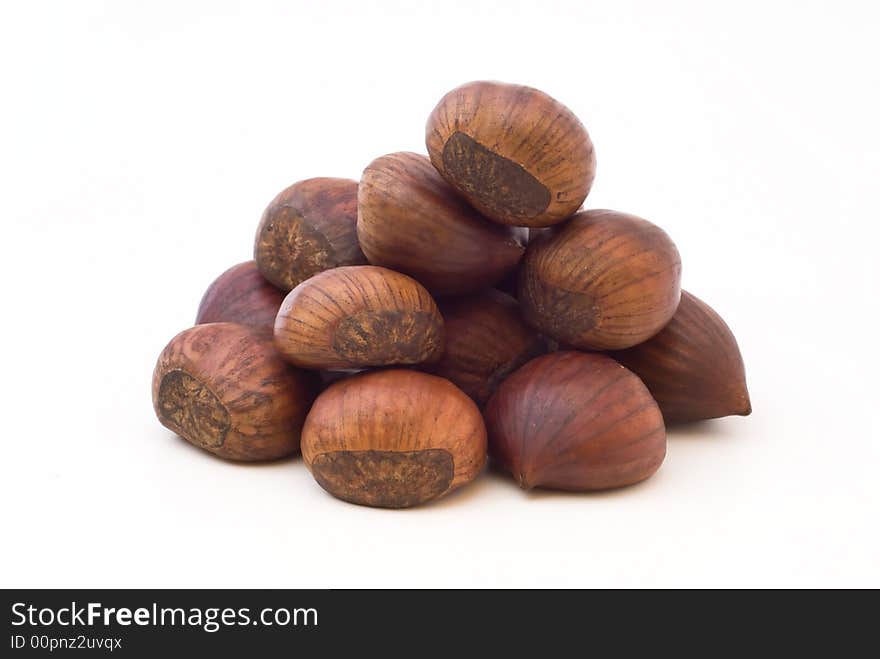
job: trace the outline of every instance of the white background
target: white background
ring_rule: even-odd
[[[0,584],[13,586],[880,586],[880,444],[877,419],[877,277],[880,84],[876,2],[437,2],[80,2],[8,2],[0,10],[0,218],[2,225],[2,411]],[[683,285],[715,307],[735,330],[746,361],[754,414],[669,432],[668,457],[658,475],[640,486],[600,495],[523,494],[504,476],[490,474],[434,505],[400,513],[338,503],[315,484],[299,460],[260,466],[231,465],[192,448],[159,425],[150,406],[150,377],[157,354],[174,334],[190,325],[203,290],[223,269],[249,258],[260,211],[283,186],[312,175],[357,177],[371,158],[397,150],[424,151],[423,122],[444,92],[468,80],[489,78],[531,84],[565,102],[587,125],[596,146],[599,173],[586,205],[637,213],[663,226],[677,243],[684,259]]]

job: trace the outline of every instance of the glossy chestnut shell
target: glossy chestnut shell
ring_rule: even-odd
[[[316,375],[295,368],[283,361],[274,348],[271,334],[265,330],[232,323],[211,323],[196,326],[182,332],[172,339],[160,355],[153,374],[152,391],[154,410],[161,423],[194,445],[224,458],[241,461],[271,460],[295,453],[299,450],[301,428],[317,389]]]
[[[584,126],[568,108],[548,95],[534,88],[497,82],[479,81],[463,85],[446,94],[429,117],[426,129],[426,143],[431,161],[444,178],[484,215],[502,224],[534,227],[549,226],[565,220],[581,206],[591,188],[595,173],[596,161],[592,142]]]
[[[659,405],[667,425],[734,415],[746,416],[751,413],[751,404],[746,382],[743,360],[734,335],[719,314],[692,294],[682,290],[681,301],[673,318],[659,333],[647,341],[630,349],[608,353],[641,378]]]
[[[284,300],[277,316],[274,328],[275,345],[283,357],[297,366],[314,369],[357,369],[374,366],[406,365],[434,361],[442,355],[444,336],[443,321],[435,302],[425,288],[408,276],[388,269],[375,266],[348,266],[322,272],[299,285]]]
[[[411,370],[391,369],[351,377],[332,385],[318,397],[304,425],[302,448],[305,464],[320,485],[336,497],[355,504],[391,508],[409,507],[436,499],[471,481],[479,474],[486,460],[486,431],[481,415],[471,399],[445,379]]]
[[[516,267],[525,251],[526,230],[493,224],[465,203],[434,169],[426,157],[412,153],[395,153],[375,159],[365,170],[360,183],[357,231],[361,247],[370,263],[394,269],[414,277],[436,295],[460,295],[490,287]]]
[[[196,324],[219,322],[231,322],[271,329],[285,294],[262,277],[253,260],[234,266],[220,275],[207,289],[200,303],[196,318]]]
[[[568,346],[589,350],[624,349],[645,341],[662,329],[675,313],[680,297],[681,260],[676,247],[667,234],[654,224],[635,216],[608,210],[591,210],[578,213],[567,223],[541,233],[531,240],[520,271],[518,297],[525,319],[543,333]]]
[[[546,351],[546,343],[538,333],[524,322],[515,299],[499,291],[491,289],[474,295],[440,301],[440,307],[444,320],[446,340],[443,356],[430,370],[434,373],[450,380],[482,406],[506,377],[529,360]]]
[[[515,372],[501,384],[486,406],[485,415],[489,437],[490,455],[526,489],[537,487],[575,491],[601,490],[629,485],[646,479],[660,467],[666,453],[666,434],[661,412],[645,386],[637,376],[607,356],[570,351],[562,351],[536,358]]]

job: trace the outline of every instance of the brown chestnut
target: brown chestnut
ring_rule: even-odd
[[[377,158],[365,169],[359,186],[357,231],[361,247],[370,263],[391,268],[412,276],[437,295],[459,295],[491,286],[516,266],[525,251],[525,231],[490,223],[461,199],[440,176],[425,156],[412,153],[396,153]]]
[[[255,237],[254,258],[261,273],[271,283],[285,291],[289,291],[303,281],[322,271],[339,266],[366,264],[366,258],[360,250],[356,233],[358,183],[350,179],[332,178],[314,178],[295,183],[278,194],[264,212]]]
[[[317,398],[306,420],[303,431],[302,448],[305,464],[320,486],[337,498],[356,504],[389,508],[403,508],[431,501],[473,480],[481,470],[486,460],[486,430],[480,413],[473,401],[446,379],[410,370],[392,369],[354,376],[332,385]]]
[[[194,445],[224,458],[242,461],[270,460],[293,454],[299,449],[301,428],[316,391],[315,375],[295,368],[283,361],[274,349],[270,333],[260,329],[232,323],[210,323],[196,326],[182,332],[172,339],[160,355],[153,374],[152,391],[154,410],[162,424]]]
[[[298,366],[316,369],[356,369],[372,366],[418,364],[438,359],[442,353],[444,336],[443,321],[436,304],[426,289],[415,280],[401,273],[375,266],[348,266],[325,271],[305,281],[288,294],[279,310],[274,327],[275,345],[284,358]]]
[[[660,410],[645,386],[637,376],[607,356],[569,351],[562,351],[536,358],[515,372],[501,384],[487,405],[486,414],[490,455],[526,489],[537,487],[575,491],[601,490],[633,484],[651,476],[661,466],[666,450],[666,433]]]
[[[747,416],[751,411],[751,403],[746,385],[744,365],[735,337],[723,319],[709,306],[686,291],[682,291],[681,301],[673,318],[659,333],[644,343],[626,350],[609,353],[617,360],[641,378],[659,405],[667,425],[733,415]]]
[[[280,305],[286,295],[262,277],[253,260],[232,267],[219,276],[207,289],[200,303],[196,318],[196,324],[219,322],[231,322],[272,329]]]
[[[522,320],[516,300],[499,291],[491,289],[475,295],[441,301],[440,308],[444,321],[446,340],[445,350],[441,359],[430,371],[448,379],[470,396],[480,406],[484,405],[495,389],[508,375],[529,360],[544,352],[546,347],[540,335]]]
[[[582,204],[592,186],[596,164],[592,142],[584,126],[568,108],[539,90],[524,86],[494,82],[479,81],[463,85],[446,94],[429,117],[426,128],[426,143],[431,161],[444,178],[484,215],[502,224],[539,227],[553,225],[571,216]]]
[[[518,297],[525,319],[544,333],[564,344],[579,348],[597,350],[627,348],[647,340],[661,330],[675,313],[680,297],[681,260],[676,247],[667,234],[654,224],[635,216],[608,210],[591,210],[577,213],[569,222],[537,235],[531,240],[520,271]]]

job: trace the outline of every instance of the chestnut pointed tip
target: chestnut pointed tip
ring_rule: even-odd
[[[752,409],[749,393],[744,382],[740,383],[732,394],[731,399],[736,402],[732,407],[731,415],[750,416]]]
[[[515,478],[520,488],[524,491],[529,491],[533,489],[534,485],[521,470],[515,474]]]

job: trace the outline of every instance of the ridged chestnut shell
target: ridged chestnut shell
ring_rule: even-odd
[[[161,423],[194,445],[224,458],[242,461],[270,460],[293,454],[299,449],[301,428],[318,386],[314,374],[296,369],[282,360],[274,348],[271,334],[264,330],[233,323],[210,323],[196,326],[182,332],[172,339],[160,355],[153,374],[152,389],[154,409]]]
[[[609,210],[591,210],[578,213],[567,223],[542,233],[531,240],[520,271],[518,297],[525,319],[542,332],[566,345],[587,350],[623,349],[645,341],[662,329],[674,314],[680,299],[681,260],[675,245],[662,229],[641,218]]]
[[[443,321],[435,302],[425,288],[411,277],[388,269],[375,266],[348,266],[322,272],[299,285],[285,297],[276,319],[274,329],[275,345],[284,358],[298,366],[315,369],[355,369],[376,366],[417,364],[436,360],[442,353],[444,336]]]
[[[519,85],[483,81],[469,83],[455,89],[445,95],[429,117],[426,129],[426,143],[431,161],[444,178],[484,215],[502,224],[521,226],[549,226],[565,220],[581,206],[591,187],[595,174],[596,161],[592,142],[584,126],[568,108],[539,90]]]
[[[231,322],[271,329],[278,310],[285,296],[283,292],[268,282],[259,272],[254,261],[249,261],[234,266],[219,276],[207,289],[200,303],[196,318],[196,325],[215,322]]]
[[[575,491],[601,490],[633,484],[651,476],[661,466],[666,450],[665,428],[660,410],[643,383],[631,372],[605,355],[564,351],[542,356],[529,362],[506,379],[491,398],[485,410],[491,456],[526,489],[537,487]]]
[[[265,278],[280,289],[288,291],[315,274],[339,266],[367,264],[366,258],[360,250],[356,232],[358,182],[349,179],[333,178],[313,178],[293,184],[277,195],[264,212],[257,230],[254,249],[254,257],[260,271]]]
[[[516,300],[499,291],[491,289],[475,295],[441,301],[440,309],[444,319],[446,337],[445,350],[439,362],[430,371],[448,379],[470,396],[479,405],[483,406],[499,384],[511,373],[529,360],[543,353],[546,347],[540,335],[523,321]]]
[[[744,364],[735,337],[723,319],[709,306],[686,291],[682,291],[681,301],[673,318],[657,335],[645,342],[630,349],[609,353],[617,360],[638,375],[646,385],[659,405],[667,425],[733,415],[749,415],[752,409],[746,384]]]
[[[413,153],[396,153],[377,158],[365,169],[359,187],[357,231],[361,247],[370,263],[394,269],[414,277],[436,295],[459,295],[489,287],[499,281],[518,264],[525,250],[526,231],[492,223],[466,204],[440,176],[425,156]]]
[[[354,376],[332,385],[318,397],[307,418],[303,432],[302,450],[305,464],[320,485],[336,497],[356,504],[392,508],[408,507],[436,499],[471,481],[479,474],[486,460],[486,431],[481,415],[471,399],[445,379],[411,370],[392,369]]]

